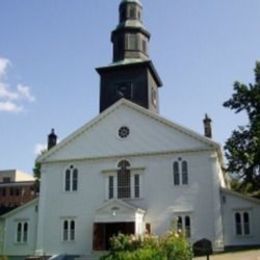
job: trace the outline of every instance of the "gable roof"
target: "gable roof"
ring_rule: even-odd
[[[213,149],[217,150],[220,159],[222,162],[222,155],[220,145],[208,138],[178,124],[166,119],[155,113],[136,104],[125,99],[120,99],[120,100],[107,109],[90,121],[74,132],[54,147],[37,158],[37,162],[46,162],[51,156],[59,151],[72,142],[77,138],[82,135],[97,124],[106,118],[121,107],[126,107],[141,114],[169,127],[206,145]]]
[[[255,203],[260,204],[260,199],[257,199],[246,195],[232,190],[225,188],[221,188],[221,190],[222,192],[227,194],[230,195],[237,197],[241,199],[242,199]]]
[[[17,213],[33,205],[36,205],[38,203],[39,199],[40,198],[35,198],[37,199],[32,200],[27,203],[12,210],[0,216],[0,219],[4,219]]]

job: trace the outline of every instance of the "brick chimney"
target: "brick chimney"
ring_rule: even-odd
[[[211,121],[212,123],[211,117],[210,119],[206,113],[205,116],[205,117],[203,121],[204,125],[204,133],[205,137],[212,138],[212,132]]]
[[[56,130],[52,129],[50,134],[48,136],[48,150],[49,150],[57,144],[57,134],[56,136],[55,131]]]

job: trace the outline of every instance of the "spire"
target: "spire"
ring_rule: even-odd
[[[204,135],[209,138],[212,138],[212,132],[211,121],[212,123],[211,117],[210,119],[206,113],[205,116],[205,117],[203,121],[204,125]]]
[[[118,24],[111,34],[111,39],[113,46],[113,62],[107,66],[98,68],[96,69],[101,78],[100,83],[100,113],[122,98],[124,98],[138,105],[155,112],[159,112],[159,101],[158,88],[162,86],[161,80],[153,64],[148,55],[148,43],[150,38],[150,34],[145,28],[143,24],[142,17],[143,8],[140,0],[121,0],[119,7],[119,20]]]
[[[135,59],[148,60],[148,43],[150,38],[150,34],[145,28],[142,21],[142,12],[143,10],[141,2],[138,0],[122,0],[119,7],[119,23],[115,30],[113,31],[111,36],[111,40],[113,44],[113,62],[116,62],[128,59]]]

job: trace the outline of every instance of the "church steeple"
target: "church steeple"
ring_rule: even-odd
[[[122,98],[127,99],[154,112],[158,112],[159,108],[158,91],[158,87],[162,86],[162,83],[152,62],[149,58],[148,51],[148,45],[150,37],[150,33],[145,28],[142,19],[143,6],[139,0],[122,0],[119,6],[119,22],[115,30],[112,31],[111,35],[111,39],[113,46],[113,62],[109,66],[97,68],[97,70],[101,77],[100,90],[100,112],[101,112]]]
[[[113,46],[113,62],[116,62],[125,59],[133,58],[137,59],[141,59],[145,60],[148,59],[148,43],[150,38],[150,34],[144,27],[142,20],[142,4],[137,0],[123,0],[119,7],[119,23],[116,29],[112,32],[111,39]]]

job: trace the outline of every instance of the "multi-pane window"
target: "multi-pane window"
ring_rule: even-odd
[[[62,227],[63,231],[62,229],[62,240],[65,241],[74,241],[75,239],[75,220],[73,219],[65,219],[64,221],[63,219]]]
[[[106,189],[107,193],[106,197],[107,199],[111,199],[116,198],[121,199],[140,198],[141,196],[141,178],[140,173],[135,172],[131,171],[131,167],[130,163],[126,160],[123,160],[119,162],[117,166],[118,170],[116,171],[112,174],[110,173],[106,178]]]
[[[135,198],[139,198],[140,196],[140,176],[139,174],[135,174],[134,177],[134,188]]]
[[[114,198],[114,176],[109,176],[109,199],[110,199]]]
[[[236,212],[234,216],[235,222],[235,229],[236,235],[241,236],[251,235],[249,234],[251,233],[250,226],[250,216],[249,212],[245,211],[238,211],[240,212]]]
[[[119,169],[117,174],[118,190],[118,198],[130,198],[131,196],[131,178],[130,171],[129,169],[130,165],[128,161],[124,160],[125,161],[121,161],[118,165]]]
[[[28,231],[29,227],[28,222],[24,221],[20,221],[17,223],[16,232],[16,242],[19,243],[27,243],[28,241]]]
[[[173,182],[175,186],[182,185],[188,185],[188,165],[187,161],[183,160],[181,159],[183,158],[179,158],[177,162],[176,160],[173,164]]]
[[[188,238],[192,237],[191,236],[191,221],[190,216],[186,215],[179,215],[181,216],[177,216],[177,230],[181,232]]]
[[[3,183],[10,183],[11,182],[11,178],[9,177],[3,177]]]
[[[65,175],[65,191],[69,192],[72,191],[77,191],[78,189],[78,171],[72,164],[67,170],[66,168]]]

